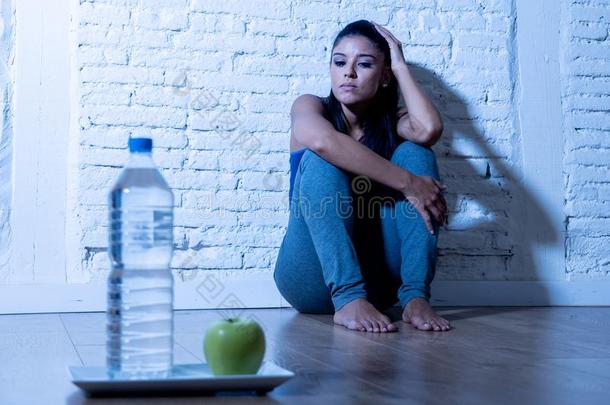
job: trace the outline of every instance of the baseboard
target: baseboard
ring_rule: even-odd
[[[557,281],[438,281],[433,283],[432,292],[432,303],[436,306],[610,306],[610,282],[581,281],[577,282]],[[189,277],[183,277],[176,280],[174,305],[176,309],[223,309],[228,310],[240,308],[268,308],[291,307],[277,291],[271,272],[244,272],[204,271]],[[85,284],[53,284],[7,285],[0,286],[0,314],[71,312],[91,312],[106,311],[106,283],[100,282]]]
[[[606,281],[439,281],[433,283],[431,304],[438,306],[606,306],[610,305],[610,282]]]

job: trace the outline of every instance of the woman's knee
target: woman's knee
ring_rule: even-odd
[[[349,181],[347,173],[326,160],[311,150],[307,149],[303,154],[300,164],[300,168],[303,176],[306,173],[316,178],[323,177],[326,182],[333,179],[343,182]]]
[[[324,212],[328,209],[340,210],[339,212],[343,213],[351,207],[350,198],[351,194],[350,187],[350,178],[348,173],[328,162],[324,159],[313,152],[307,150],[303,155],[299,170],[295,184],[298,182],[301,209],[309,209],[309,213],[318,212]],[[318,211],[311,211],[315,209]]]
[[[438,169],[437,160],[434,152],[431,148],[417,144],[407,140],[398,145],[392,154],[391,161],[417,175],[426,175],[436,177],[438,177]]]

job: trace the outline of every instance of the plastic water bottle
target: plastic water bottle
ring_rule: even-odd
[[[152,140],[148,138],[129,138],[130,160],[119,176],[109,195],[109,251],[112,267],[108,280],[107,334],[107,366],[110,378],[119,377],[134,379],[164,377],[170,374],[173,361],[173,281],[170,266],[173,250],[173,194],[152,160]]]

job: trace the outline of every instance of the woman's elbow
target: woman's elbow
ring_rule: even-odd
[[[430,147],[437,143],[441,136],[444,129],[442,123],[434,125],[427,128],[420,133],[419,139],[419,143],[425,146]]]
[[[314,152],[320,155],[321,154],[325,152],[328,148],[329,147],[328,142],[328,136],[324,135],[320,135],[316,137],[310,142],[309,149],[310,149]]]

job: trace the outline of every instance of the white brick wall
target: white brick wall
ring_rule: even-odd
[[[70,210],[74,221],[67,233],[78,236],[77,251],[68,251],[83,268],[68,269],[68,283],[104,278],[108,269],[106,195],[127,156],[126,145],[129,135],[154,137],[154,158],[176,195],[175,220],[176,255],[172,264],[176,270],[208,269],[271,270],[287,223],[289,111],[292,102],[300,93],[329,94],[328,61],[331,43],[338,30],[353,19],[369,18],[389,27],[402,41],[414,73],[443,114],[446,131],[440,143],[435,146],[451,212],[450,228],[441,234],[438,280],[535,280],[535,269],[525,268],[517,258],[536,238],[523,238],[517,225],[524,191],[518,186],[523,161],[519,114],[516,26],[516,6],[513,0],[328,1],[150,0],[83,0],[77,7],[75,44],[77,93],[78,177],[74,187],[77,203]],[[560,60],[565,143],[565,174],[566,270],[569,279],[606,279],[610,261],[603,248],[608,245],[610,126],[607,116],[610,97],[609,39],[610,7],[608,0],[566,2],[562,8],[564,58]],[[0,218],[8,209],[9,193],[0,192]],[[0,186],[8,179],[6,160],[0,159]],[[0,225],[0,263],[9,245],[3,242],[3,221]],[[3,12],[4,33],[1,51],[6,51],[6,16]],[[13,134],[3,125],[0,144]],[[0,92],[6,94],[6,82],[0,74]]]
[[[289,108],[292,101],[304,91],[326,96],[329,88],[328,56],[332,38],[344,24],[359,18],[369,18],[388,25],[404,43],[408,60],[421,66],[415,72],[446,118],[447,137],[435,148],[441,160],[442,175],[450,187],[452,224],[441,240],[439,278],[462,279],[509,279],[513,244],[519,239],[508,232],[505,219],[511,215],[511,187],[496,166],[513,160],[513,109],[509,42],[514,21],[511,1],[465,1],[385,2],[341,1],[326,2],[158,1],[134,1],[87,1],[80,5],[79,52],[81,103],[81,196],[79,214],[83,224],[84,270],[94,273],[109,266],[100,256],[105,255],[105,212],[101,209],[108,186],[126,157],[125,144],[129,134],[152,135],[155,140],[155,158],[177,196],[176,216],[178,253],[173,265],[177,268],[193,268],[193,260],[202,268],[271,269],[287,222]],[[208,246],[215,246],[219,256],[198,254]],[[487,147],[470,140],[474,127]]]
[[[610,39],[610,1],[598,0],[594,1],[572,1],[566,10],[568,23],[566,39],[565,72],[563,79],[564,130],[566,137],[564,167],[565,180],[567,185],[565,210],[567,227],[566,256],[566,270],[571,280],[607,279],[610,271],[610,258],[607,252],[610,245]]]

